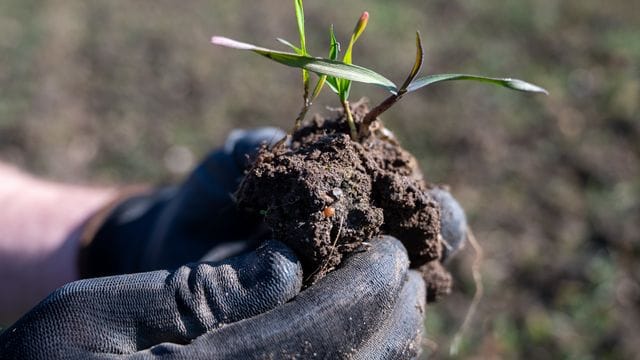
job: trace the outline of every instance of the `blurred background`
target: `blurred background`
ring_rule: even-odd
[[[558,0],[399,0],[307,1],[308,46],[313,54],[326,55],[329,25],[333,23],[340,41],[345,42],[362,10],[371,12],[369,26],[355,50],[354,61],[401,83],[414,58],[414,30],[422,31],[426,53],[425,73],[464,72],[525,79],[549,89],[551,96],[529,96],[477,83],[445,83],[410,95],[383,116],[386,123],[418,158],[429,181],[447,184],[465,208],[471,225],[486,254],[482,267],[486,293],[461,347],[460,358],[638,358],[640,336],[640,3],[632,1]],[[214,33],[279,49],[275,36],[295,41],[297,34],[291,1],[133,1],[112,0],[64,1],[0,0],[0,160],[18,165],[35,174],[60,181],[86,184],[163,183],[179,180],[209,149],[220,144],[232,128],[276,125],[289,129],[301,104],[300,73],[251,54],[209,46],[209,39]],[[469,247],[451,265],[456,281],[453,294],[428,310],[426,352],[436,358],[447,358],[450,341],[463,319],[474,290],[470,269],[474,253]],[[355,84],[351,100],[366,96],[375,104],[385,96],[381,89]],[[327,90],[311,111],[330,115],[328,108],[339,106]]]

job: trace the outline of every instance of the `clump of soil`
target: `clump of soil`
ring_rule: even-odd
[[[303,265],[307,285],[313,284],[339,265],[344,256],[353,252],[366,250],[366,242],[379,235],[386,234],[398,238],[407,248],[412,268],[420,268],[427,283],[427,296],[429,301],[449,292],[451,284],[450,276],[439,263],[442,252],[438,203],[427,193],[427,186],[413,156],[398,145],[381,126],[359,142],[352,142],[344,115],[339,113],[335,118],[325,119],[318,116],[294,133],[290,144],[261,150],[236,195],[239,206],[261,212],[276,238],[284,242],[296,252]],[[368,110],[363,103],[353,109],[355,121],[359,123]]]

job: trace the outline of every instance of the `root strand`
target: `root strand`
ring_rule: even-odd
[[[474,261],[472,265],[472,274],[475,286],[475,292],[466,314],[463,322],[459,329],[456,333],[449,349],[450,356],[456,356],[459,351],[461,343],[477,310],[478,305],[483,296],[484,290],[482,279],[481,267],[483,260],[483,250],[482,248],[476,239],[470,227],[467,227],[467,239],[475,253]]]

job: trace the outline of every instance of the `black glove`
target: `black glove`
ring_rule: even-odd
[[[201,163],[181,186],[130,197],[108,212],[108,217],[102,223],[98,231],[90,235],[90,240],[80,253],[80,271],[83,278],[166,269],[174,269],[186,263],[202,260],[219,260],[254,249],[267,233],[263,227],[260,218],[237,209],[232,197],[249,163],[249,158],[255,154],[261,144],[278,142],[284,135],[281,130],[274,128],[262,128],[250,131],[236,130],[231,133],[222,149],[213,152]],[[207,252],[216,256],[206,257]]]
[[[425,307],[424,283],[416,272],[408,270],[408,256],[400,242],[389,237],[373,240],[371,250],[353,255],[345,260],[342,266],[308,289],[298,294],[302,281],[301,267],[290,250],[280,242],[269,242],[255,252],[220,263],[205,263],[183,266],[172,272],[161,271],[83,280],[69,284],[56,291],[15,324],[0,335],[0,359],[68,359],[115,358],[147,359],[156,358],[188,359],[319,358],[350,358],[401,359],[414,357],[419,352]]]
[[[467,223],[465,213],[463,209],[451,194],[445,189],[436,187],[429,189],[428,193],[434,198],[439,205],[440,209],[440,217],[441,233],[443,241],[443,252],[441,258],[443,262],[451,258],[457,251],[463,247],[466,242],[467,234]]]

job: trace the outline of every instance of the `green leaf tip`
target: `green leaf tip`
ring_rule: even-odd
[[[539,86],[517,79],[507,78],[503,80],[506,82],[505,86],[515,90],[527,92],[542,93],[549,96],[549,92],[545,89]]]
[[[228,38],[220,36],[214,36],[210,39],[212,44],[241,50],[253,50],[259,48],[254,45],[238,41]]]
[[[541,87],[518,79],[506,78],[497,78],[465,74],[436,74],[422,77],[415,80],[407,87],[408,93],[433,84],[446,81],[463,80],[468,80],[489,83],[524,92],[542,93],[548,95],[548,91]]]

